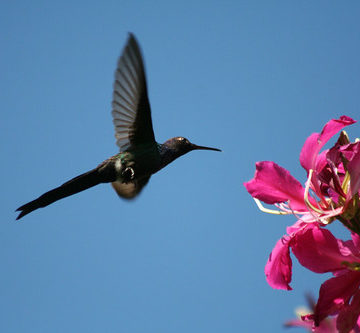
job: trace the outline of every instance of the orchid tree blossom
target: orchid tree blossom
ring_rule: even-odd
[[[313,331],[324,332],[318,329],[327,316],[336,316],[336,328],[340,333],[360,332],[360,207],[359,193],[360,187],[360,141],[351,142],[343,128],[356,122],[349,117],[343,115],[338,119],[331,119],[324,127],[320,133],[314,133],[307,138],[300,154],[300,163],[306,171],[307,179],[304,186],[285,169],[273,162],[268,161],[256,162],[255,177],[244,185],[261,210],[268,213],[281,215],[292,214],[298,219],[293,226],[287,228],[287,233],[276,244],[265,267],[267,282],[274,288],[291,290],[290,284],[292,277],[292,261],[290,255],[290,249],[301,264],[316,273],[332,273],[334,277],[324,282],[320,289],[319,298],[312,315],[303,317],[306,325],[311,323]],[[337,239],[323,227],[337,219],[352,232],[353,240],[345,242]],[[338,141],[330,149],[322,150],[326,143],[341,130]],[[275,205],[276,210],[265,208],[260,201],[270,205]]]
[[[300,155],[300,160],[302,165],[308,173],[308,178],[305,188],[285,169],[273,162],[265,161],[256,163],[256,171],[253,179],[244,184],[249,193],[253,196],[261,209],[266,212],[280,214],[293,214],[299,219],[293,226],[287,228],[287,233],[278,241],[269,257],[265,270],[267,281],[273,288],[291,290],[290,284],[292,276],[292,263],[290,255],[290,250],[297,238],[303,234],[312,224],[325,225],[337,218],[350,229],[359,233],[360,222],[359,217],[360,212],[359,205],[359,176],[360,168],[359,163],[360,159],[359,142],[350,143],[345,132],[342,133],[333,148],[320,152],[322,148],[334,134],[356,121],[348,117],[343,116],[336,120],[330,120],[324,127],[321,133],[314,133],[306,140]],[[278,210],[265,209],[261,204],[260,200],[268,204],[273,204],[277,206]],[[315,194],[315,197],[309,195],[310,187]]]
[[[316,273],[332,273],[334,277],[329,279],[323,283],[320,289],[318,301],[314,308],[314,313],[303,317],[305,322],[313,322],[313,328],[319,327],[322,321],[329,316],[336,316],[336,327],[338,331],[342,333],[355,332],[360,332],[360,239],[359,235],[352,233],[352,240],[343,241],[334,237],[330,231],[313,223],[305,232],[297,234],[292,243],[292,251],[298,260],[303,266]]]
[[[307,173],[307,180],[304,187],[285,169],[273,162],[267,161],[257,162],[255,175],[253,179],[243,184],[255,200],[261,210],[270,213],[282,215],[287,214],[293,214],[300,220],[306,223],[318,222],[326,225],[337,218],[351,230],[360,233],[360,216],[359,199],[360,177],[360,142],[350,143],[347,134],[343,131],[333,148],[320,152],[326,143],[337,133],[345,127],[354,123],[354,120],[346,116],[342,116],[338,119],[333,119],[328,122],[320,133],[313,133],[306,141],[300,154],[300,162]],[[264,207],[260,201],[277,206],[277,210],[271,210]]]

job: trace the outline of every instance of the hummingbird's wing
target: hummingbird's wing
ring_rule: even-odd
[[[145,71],[139,46],[133,34],[130,33],[125,47],[121,56],[118,61],[115,77],[112,106],[112,111],[113,121],[115,128],[115,136],[117,140],[117,144],[121,151],[134,147],[143,143],[148,143],[155,142],[151,117],[151,111],[147,93],[147,89]]]
[[[133,181],[127,183],[123,183],[119,181],[112,182],[112,185],[115,190],[119,196],[125,199],[132,199],[138,195],[142,189],[148,182],[151,176],[147,176],[140,179],[137,179]]]

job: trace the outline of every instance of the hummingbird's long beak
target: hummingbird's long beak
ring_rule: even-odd
[[[197,146],[199,145],[192,144],[192,149],[195,150],[208,150],[217,151],[221,152],[221,150],[216,148],[201,146]]]

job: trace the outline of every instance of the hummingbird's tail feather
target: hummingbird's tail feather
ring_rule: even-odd
[[[18,208],[16,211],[21,211],[16,220],[18,220],[24,216],[39,208],[45,207],[49,205],[54,202],[66,197],[77,193],[104,182],[109,182],[113,180],[113,178],[107,179],[109,174],[105,172],[100,172],[104,170],[98,167],[90,171],[82,174],[66,182],[60,186],[56,188],[45,193],[36,199]]]

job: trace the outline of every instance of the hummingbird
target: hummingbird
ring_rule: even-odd
[[[116,144],[120,148],[120,152],[104,161],[95,168],[78,176],[43,194],[36,199],[23,205],[16,210],[20,212],[16,219],[19,219],[37,209],[48,206],[54,202],[102,183],[111,183],[118,196],[125,199],[134,199],[148,182],[151,176],[179,157],[193,150],[204,150],[221,151],[220,149],[196,145],[183,137],[174,137],[161,144],[156,142],[153,130],[150,105],[148,95],[144,63],[139,45],[134,35],[130,32],[127,41],[117,64],[113,86],[112,115],[115,132]]]

